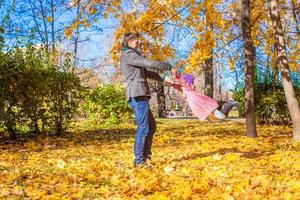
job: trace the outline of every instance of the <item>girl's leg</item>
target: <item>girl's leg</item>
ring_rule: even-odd
[[[214,113],[212,113],[208,115],[207,119],[212,122],[218,122],[218,120],[215,116]]]
[[[225,115],[220,111],[216,109],[213,113],[214,113],[215,117],[218,119],[224,119],[225,117]]]

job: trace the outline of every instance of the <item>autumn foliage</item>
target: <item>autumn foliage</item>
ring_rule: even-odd
[[[1,143],[0,172],[0,197],[7,199],[21,198],[38,199],[149,199],[157,200],[180,199],[297,199],[300,194],[300,184],[299,180],[300,170],[299,145],[290,143],[291,128],[286,126],[258,126],[259,136],[256,140],[245,136],[244,132],[245,126],[243,121],[227,121],[219,123],[200,122],[196,120],[159,120],[158,125],[158,131],[154,139],[154,156],[152,162],[155,167],[151,170],[133,168],[133,156],[132,152],[134,140],[135,126],[124,126],[117,129],[97,129],[91,128],[85,123],[76,124],[67,135],[60,138],[43,137],[16,142]]]

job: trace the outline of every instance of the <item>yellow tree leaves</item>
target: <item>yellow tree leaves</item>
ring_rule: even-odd
[[[184,21],[197,31],[198,31],[197,40],[194,46],[192,51],[189,56],[189,65],[186,69],[186,71],[191,71],[195,70],[201,66],[207,59],[212,58],[213,48],[216,48],[217,39],[223,38],[220,36],[216,37],[215,29],[222,30],[225,26],[226,22],[218,8],[218,3],[223,3],[219,1],[208,1],[208,0],[201,3],[197,3],[196,6],[192,5],[190,10],[192,15]],[[204,16],[204,21],[200,18],[200,14]]]
[[[230,58],[229,62],[229,66],[231,70],[234,70],[235,68],[235,60],[232,58]]]
[[[48,21],[46,22],[52,22],[53,20],[54,19],[50,16],[48,16],[46,20]]]
[[[70,26],[65,29],[64,32],[65,35],[69,40],[72,36],[72,34],[75,29],[80,25],[86,23],[87,20],[82,20],[82,21],[78,19],[76,19],[74,23]]]
[[[118,62],[121,49],[121,44],[123,35],[128,32],[137,32],[141,34],[141,40],[143,44],[141,48],[143,53],[147,55],[153,59],[162,61],[168,58],[174,57],[174,49],[169,45],[162,42],[165,36],[165,30],[164,26],[159,26],[160,23],[162,23],[170,17],[176,13],[175,9],[171,10],[167,10],[161,5],[168,2],[163,2],[151,1],[148,6],[155,9],[149,9],[142,13],[132,12],[134,13],[125,13],[121,16],[121,20],[120,25],[115,32],[115,41],[111,51],[111,55],[116,64]],[[173,1],[169,3],[174,3]]]
[[[127,8],[123,9],[121,0],[107,2],[102,0],[92,0],[82,7],[82,13],[85,12],[92,16],[98,13],[102,9],[97,9],[97,5],[105,5],[102,15],[106,20],[110,17],[114,17],[120,20],[120,24],[114,34],[115,38],[114,44],[111,50],[111,55],[116,64],[118,64],[121,47],[121,43],[123,34],[130,31],[141,33],[144,45],[142,48],[144,54],[156,59],[165,59],[175,57],[174,52],[181,49],[177,47],[166,44],[166,31],[169,31],[164,24],[166,21],[176,26],[176,29],[188,29],[191,34],[186,37],[192,40],[192,44],[190,54],[188,55],[189,71],[197,70],[205,60],[213,56],[212,49],[216,49],[216,44],[224,44],[239,37],[240,33],[240,9],[239,1],[208,0],[202,1],[172,0],[163,0],[133,1],[131,6],[135,9]],[[274,46],[274,37],[270,23],[268,3],[262,0],[254,0],[252,3],[251,22],[252,28],[252,36],[255,47],[262,47],[267,55],[271,57],[275,57]],[[289,9],[288,1],[281,1],[282,7],[281,12],[286,23],[286,32],[293,32],[290,25],[293,18]],[[92,23],[85,19],[79,19],[71,26],[66,28],[65,34],[69,39],[77,26],[84,25],[89,29]],[[292,52],[288,52],[292,70],[296,70],[298,67],[299,56]],[[288,40],[287,48],[296,49],[294,43]],[[271,66],[276,68],[276,61],[273,59]],[[214,52],[217,58],[221,54]],[[140,4],[144,9],[138,9]],[[177,13],[183,8],[183,12]],[[225,54],[221,56],[232,56]],[[76,5],[75,0],[72,4]]]
[[[190,66],[187,69],[188,71],[199,67],[201,65],[208,59],[212,57],[212,49],[215,47],[216,43],[216,42],[213,36],[213,31],[209,30],[208,30],[204,33],[199,35],[198,38],[198,39],[194,46],[194,49],[190,55],[189,59],[190,63],[189,61]]]
[[[76,0],[72,0],[71,2],[70,0],[70,5],[73,9],[77,9],[78,6],[80,11],[79,14],[78,12],[76,18],[72,24],[70,26],[66,27],[64,33],[66,37],[70,39],[73,33],[78,27],[78,26],[83,25],[87,28],[90,28],[92,23],[96,21],[97,20],[91,21],[93,20],[89,20],[95,16],[93,15],[100,14],[101,11],[101,15],[106,19],[109,17],[109,13],[114,13],[116,17],[118,17],[116,13],[116,12],[120,11],[120,5],[122,1],[121,0],[117,0],[108,2],[103,0],[95,0],[77,3],[79,2]]]
[[[152,58],[161,59],[171,58],[175,55],[173,54],[174,50],[161,42],[165,40],[165,30],[163,24],[165,21],[170,19],[175,22],[177,22],[180,28],[183,24],[187,24],[189,28],[196,30],[198,33],[192,35],[197,41],[189,57],[190,69],[192,70],[196,68],[207,59],[212,56],[212,50],[216,45],[214,31],[211,27],[216,23],[215,28],[223,27],[227,24],[221,13],[216,9],[217,5],[221,1],[206,1],[202,2],[188,1],[148,1],[148,9],[140,14],[136,12],[127,14],[123,14],[120,26],[115,33],[116,42],[111,51],[113,59],[117,62],[119,56],[116,54],[120,48],[120,44],[123,33],[130,31],[139,32],[144,34],[142,40],[150,46],[143,46],[143,52],[151,55]],[[180,13],[177,12],[185,7],[190,14],[187,18],[182,18]],[[206,16],[203,22],[200,16],[203,12]],[[136,19],[129,19],[128,15],[132,16]],[[129,21],[134,23],[126,23]],[[151,47],[155,46],[155,48]]]
[[[300,67],[299,63],[298,63],[300,59],[300,55],[299,51],[295,46],[295,49],[290,52],[289,56],[290,62],[289,64],[291,69],[296,72],[299,71]]]
[[[72,34],[72,28],[69,27],[65,29],[64,32],[65,36],[69,39],[71,38]]]
[[[94,6],[90,6],[89,9],[89,13],[92,15],[96,14],[97,12],[96,8]]]

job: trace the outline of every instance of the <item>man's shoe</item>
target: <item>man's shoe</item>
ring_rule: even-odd
[[[208,121],[213,122],[218,122],[218,120],[212,112],[209,116],[208,114],[207,120],[208,118]]]
[[[148,156],[144,156],[144,162],[151,160],[151,155],[146,155]]]
[[[140,163],[136,164],[138,163],[134,163],[134,167],[142,169],[144,168],[145,169],[152,169],[153,168],[151,164],[146,162],[142,162]]]
[[[148,169],[152,169],[153,167],[154,166],[150,163],[152,162],[149,162],[149,160],[145,162],[146,165]]]

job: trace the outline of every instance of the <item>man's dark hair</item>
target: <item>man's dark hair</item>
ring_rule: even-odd
[[[123,39],[122,46],[124,47],[128,47],[128,43],[130,40],[139,38],[139,34],[138,33],[128,32],[130,33],[125,33]]]

